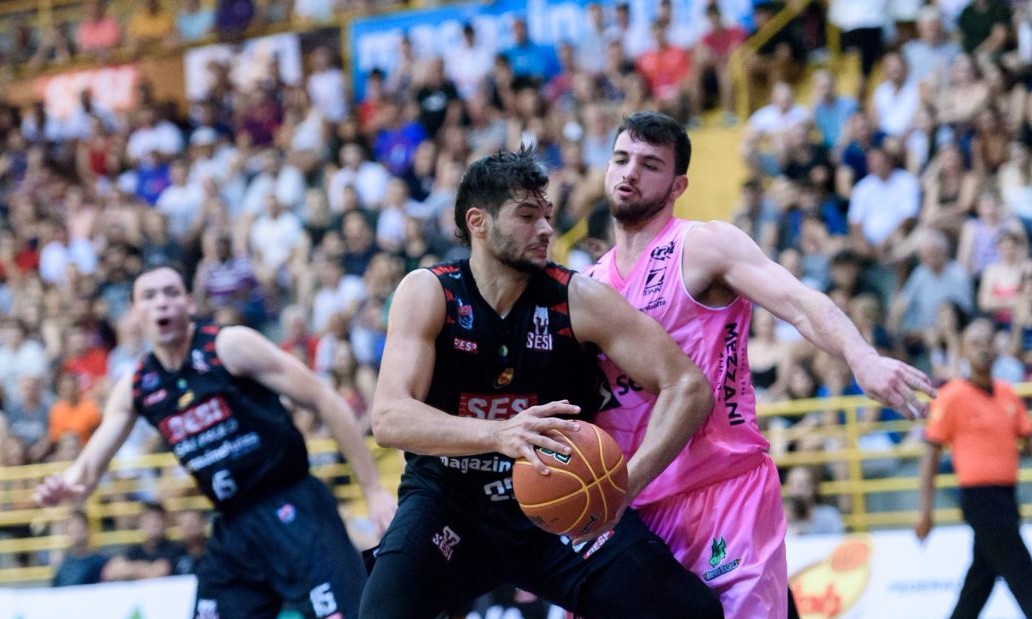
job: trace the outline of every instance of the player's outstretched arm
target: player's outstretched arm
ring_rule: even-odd
[[[425,404],[433,376],[435,360],[435,341],[445,321],[446,301],[442,287],[433,274],[425,270],[416,270],[405,277],[394,294],[389,315],[387,337],[371,413],[372,431],[380,444],[420,454],[458,456],[497,452],[513,457],[526,457],[546,475],[548,470],[537,458],[534,445],[565,453],[570,448],[545,435],[549,429],[573,429],[576,423],[552,416],[576,414],[580,409],[567,403],[557,402],[532,407],[505,421],[474,419],[452,415]]]
[[[580,340],[597,344],[609,358],[649,391],[656,394],[657,398],[643,441],[628,463],[628,501],[632,499],[665,469],[685,446],[692,435],[705,421],[713,406],[712,388],[702,372],[684,353],[660,325],[648,316],[634,309],[617,293],[605,285],[579,275],[573,278],[570,288],[570,313],[573,331]]]
[[[916,391],[934,397],[935,391],[930,380],[923,372],[898,360],[882,356],[864,339],[850,319],[827,296],[804,285],[783,267],[767,258],[756,244],[741,229],[723,222],[710,222],[690,230],[687,244],[693,250],[685,252],[682,268],[686,274],[703,269],[712,279],[722,281],[737,293],[764,307],[780,318],[789,322],[808,340],[822,350],[846,360],[860,385],[867,395],[911,418],[926,416],[927,405],[916,398]]]
[[[358,427],[355,414],[348,404],[295,357],[277,347],[262,335],[247,327],[227,327],[220,331],[216,340],[216,351],[224,366],[233,376],[246,376],[302,406],[316,412],[340,447],[341,451],[352,467],[368,501],[372,519],[383,532],[393,515],[396,505],[394,498],[383,488],[372,456]]]
[[[49,476],[38,485],[34,493],[36,503],[43,506],[53,506],[65,500],[81,500],[93,491],[114,455],[127,438],[138,417],[132,409],[131,391],[132,387],[132,373],[120,379],[111,390],[103,412],[102,422],[83,449],[79,456],[63,473]]]

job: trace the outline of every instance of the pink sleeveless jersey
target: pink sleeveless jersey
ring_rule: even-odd
[[[755,411],[755,394],[751,383],[746,349],[752,303],[740,297],[724,307],[708,307],[694,300],[684,286],[681,268],[684,243],[693,222],[672,218],[642,254],[627,277],[621,277],[617,269],[614,249],[603,256],[590,272],[591,277],[612,286],[636,308],[657,320],[700,368],[712,385],[715,404],[707,420],[669,467],[636,498],[634,506],[644,505],[738,475],[762,463],[769,445],[758,429]],[[597,423],[611,434],[627,455],[633,453],[641,442],[656,398],[629,379],[623,371],[603,355],[600,360],[614,398],[619,404],[598,414]]]

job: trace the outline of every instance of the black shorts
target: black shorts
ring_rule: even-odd
[[[274,619],[285,605],[311,619],[349,619],[356,616],[366,573],[359,554],[351,543],[338,512],[337,501],[321,481],[308,477],[303,480],[266,498],[237,515],[216,519],[212,538],[197,570],[198,586],[195,616],[199,619],[214,617],[222,619]]]
[[[882,33],[882,28],[860,28],[842,32],[841,37],[841,48],[846,49],[853,48],[859,50],[861,58],[861,72],[863,76],[870,77],[877,62],[880,58],[883,50]]]
[[[628,510],[613,532],[574,550],[562,538],[532,527],[516,530],[493,525],[482,511],[460,509],[438,492],[419,489],[404,496],[394,519],[381,541],[362,601],[361,619],[402,619],[433,618],[446,609],[455,608],[503,584],[512,584],[590,619],[717,618],[724,616],[715,596],[698,578],[679,565],[663,542],[649,531],[634,512]]]

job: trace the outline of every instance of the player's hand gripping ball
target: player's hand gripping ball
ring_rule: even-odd
[[[571,453],[566,456],[538,446],[538,457],[552,470],[550,475],[542,475],[525,459],[516,460],[513,476],[513,486],[516,498],[523,511],[534,524],[549,532],[577,539],[591,536],[616,515],[625,499],[628,475],[625,458],[616,442],[602,429],[590,423],[579,421],[579,430],[564,432],[552,430],[550,435],[558,441],[570,445]]]

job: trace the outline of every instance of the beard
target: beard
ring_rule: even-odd
[[[523,273],[534,274],[544,270],[544,266],[522,256],[513,238],[500,232],[497,227],[492,227],[489,236],[492,252],[497,260],[507,266]]]
[[[618,202],[610,196],[610,211],[615,220],[624,225],[635,225],[649,220],[664,209],[673,188],[673,182],[663,196],[650,200],[641,200],[633,202]]]

